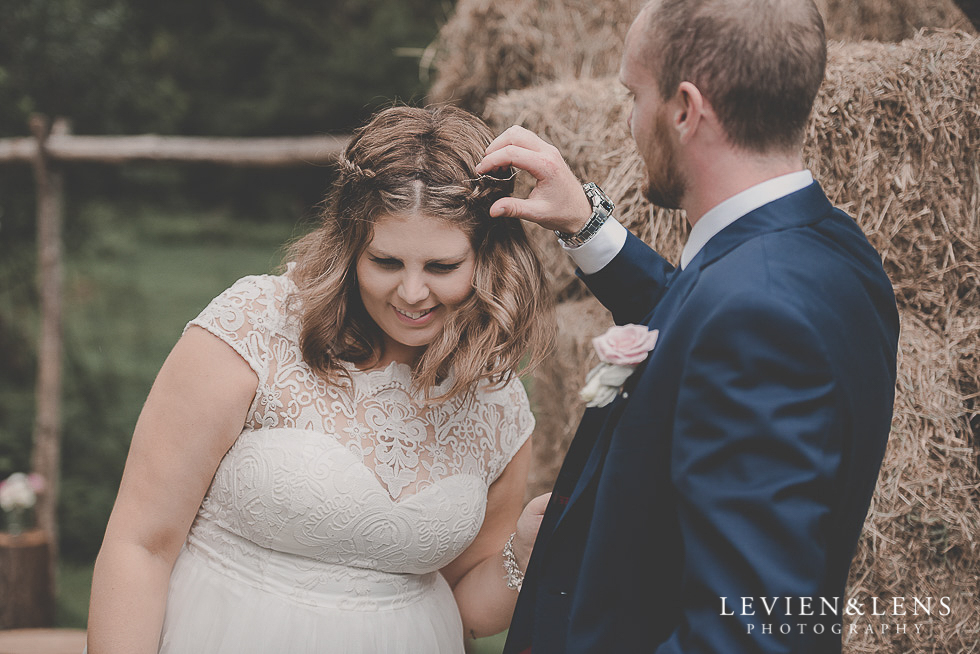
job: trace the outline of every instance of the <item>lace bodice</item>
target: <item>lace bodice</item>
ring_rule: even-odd
[[[304,363],[299,346],[299,319],[287,309],[287,296],[296,289],[287,276],[245,276],[209,304],[189,325],[201,326],[235,349],[254,370],[259,382],[241,434],[221,462],[189,536],[188,547],[204,547],[215,559],[233,561],[229,568],[247,576],[256,570],[289,568],[299,577],[288,580],[289,586],[315,585],[338,566],[397,573],[425,574],[443,567],[470,544],[482,526],[488,489],[533,430],[534,422],[523,387],[516,378],[501,387],[481,386],[464,398],[426,404],[411,388],[411,368],[399,363],[365,373],[349,365],[353,384],[329,385]]]

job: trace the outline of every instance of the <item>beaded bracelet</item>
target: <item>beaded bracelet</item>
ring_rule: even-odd
[[[508,589],[520,591],[524,578],[524,573],[521,571],[516,559],[513,548],[513,544],[516,532],[510,535],[510,537],[503,549],[503,565],[507,575],[503,578],[506,580]]]

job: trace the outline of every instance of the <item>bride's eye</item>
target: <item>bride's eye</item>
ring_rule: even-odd
[[[371,256],[369,257],[370,261],[382,268],[392,270],[397,269],[401,266],[401,262],[399,260],[391,258],[380,258]]]
[[[433,263],[429,265],[430,270],[437,273],[446,273],[451,272],[457,270],[461,266],[461,262],[459,263],[446,264],[440,263]]]

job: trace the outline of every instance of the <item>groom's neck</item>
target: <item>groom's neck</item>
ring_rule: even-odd
[[[687,218],[692,227],[710,209],[735,195],[767,180],[804,169],[801,152],[765,154],[749,152],[738,147],[715,148],[713,152],[696,153],[690,159],[690,171],[687,177],[687,190],[681,204],[687,214]]]

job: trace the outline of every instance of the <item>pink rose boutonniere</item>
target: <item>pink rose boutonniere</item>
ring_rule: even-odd
[[[651,330],[641,325],[629,324],[609,328],[604,334],[593,339],[593,345],[601,362],[590,371],[586,378],[586,385],[580,392],[580,397],[586,401],[588,407],[605,407],[618,395],[626,381],[638,365],[646,359],[655,347],[660,330]]]

